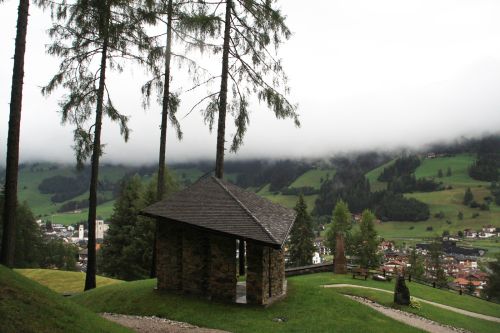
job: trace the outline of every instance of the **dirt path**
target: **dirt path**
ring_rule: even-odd
[[[395,309],[389,308],[369,300],[365,298],[355,296],[345,295],[347,297],[366,305],[383,314],[393,319],[428,332],[435,333],[455,333],[459,332],[464,333],[469,332],[469,331],[441,324],[413,314]]]
[[[477,313],[457,308],[442,304],[430,301],[415,297],[416,300],[438,307],[451,311],[468,316],[476,318],[500,323],[500,318],[495,317]],[[356,285],[350,284],[333,284],[331,285],[325,285],[322,287],[329,288],[336,288],[351,287],[365,289],[369,289],[383,292],[392,294],[394,292],[386,290],[377,288]]]
[[[187,323],[174,321],[152,316],[135,316],[105,313],[100,315],[108,320],[115,322],[123,326],[130,328],[136,332],[143,333],[227,333],[229,332],[213,329],[201,328]]]

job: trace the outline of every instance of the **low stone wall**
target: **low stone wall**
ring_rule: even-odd
[[[333,262],[329,263],[325,263],[313,265],[287,268],[285,269],[285,273],[287,277],[292,276],[310,274],[324,272],[333,272]]]

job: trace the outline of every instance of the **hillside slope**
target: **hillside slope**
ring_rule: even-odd
[[[77,333],[98,332],[132,332],[127,329],[102,318],[81,306],[56,294],[47,288],[7,268],[0,266],[0,332],[5,333],[25,332],[41,333],[46,332],[50,333],[67,332]]]
[[[404,196],[415,198],[429,205],[431,216],[429,220],[421,222],[385,222],[376,226],[382,236],[390,238],[395,237],[431,237],[442,234],[445,230],[455,233],[468,228],[476,230],[481,228],[485,225],[491,224],[500,228],[500,206],[492,203],[489,211],[483,211],[478,208],[471,208],[462,204],[465,190],[470,187],[476,201],[480,204],[484,203],[486,197],[490,196],[489,183],[475,180],[468,175],[468,168],[474,161],[474,156],[469,154],[458,154],[450,157],[440,157],[432,159],[422,159],[422,163],[415,171],[416,178],[432,178],[443,183],[446,189],[441,191],[422,193],[409,193]],[[369,172],[366,176],[379,187],[386,185],[376,180],[387,164]],[[451,171],[451,176],[445,176],[449,167]],[[439,169],[444,173],[443,177],[438,177]],[[458,216],[461,211],[463,218]],[[432,226],[432,230],[427,229]]]
[[[322,288],[320,284],[328,280],[320,276],[311,276],[295,277],[288,280],[289,291],[287,298],[266,308],[213,302],[199,298],[158,292],[154,290],[156,280],[146,280],[109,286],[72,297],[74,301],[88,307],[96,312],[108,312],[148,316],[152,315],[189,323],[198,326],[226,330],[232,332],[274,332],[379,332],[383,333],[392,332],[421,332],[421,331],[386,317],[373,310],[347,298],[332,290]],[[284,318],[281,322],[275,318]]]
[[[83,292],[83,290],[85,279],[85,273],[47,269],[16,269],[15,271],[20,274],[45,286],[58,293],[76,293]],[[123,281],[100,276],[96,276],[97,287],[100,287],[112,284],[122,283]]]

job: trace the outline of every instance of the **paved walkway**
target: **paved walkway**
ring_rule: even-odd
[[[455,333],[459,332],[464,333],[470,333],[469,331],[438,323],[434,321],[418,316],[414,314],[399,310],[383,306],[379,304],[362,297],[346,295],[345,296],[368,306],[384,315],[408,325],[415,327],[428,332],[435,333]]]
[[[457,308],[442,304],[430,301],[415,297],[416,300],[438,307],[451,311],[468,316],[489,321],[500,323],[500,318],[486,315],[473,312]],[[370,287],[356,285],[350,284],[334,284],[330,285],[325,285],[322,287],[329,288],[337,288],[352,287],[357,288],[374,290],[392,294],[393,292],[388,290]]]
[[[136,316],[106,313],[100,315],[106,319],[117,323],[123,326],[130,328],[136,332],[143,333],[227,333],[229,332],[218,330],[198,327],[187,323],[174,321],[152,316]]]

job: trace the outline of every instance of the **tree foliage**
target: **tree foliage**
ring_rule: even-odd
[[[336,204],[334,209],[332,213],[332,221],[327,227],[325,238],[326,245],[330,248],[332,252],[335,252],[336,244],[336,237],[337,233],[342,234],[344,238],[347,251],[348,253],[352,242],[350,232],[352,228],[352,218],[349,209],[348,205],[343,201],[339,200]]]
[[[307,206],[302,195],[300,195],[295,207],[297,215],[294,225],[290,233],[289,251],[291,264],[294,266],[303,266],[312,264],[312,258],[315,250],[314,241],[314,236],[312,219],[307,210]]]
[[[500,254],[496,254],[496,261],[490,261],[488,266],[490,273],[488,276],[488,282],[485,288],[484,292],[488,298],[493,300],[500,301]]]
[[[139,176],[135,176],[124,181],[118,198],[115,203],[114,210],[110,220],[110,226],[98,257],[98,269],[102,274],[116,278],[126,280],[143,279],[149,277],[152,259],[155,228],[155,220],[139,216],[140,210],[156,201],[157,192],[156,177],[144,187]],[[167,171],[166,183],[167,196],[178,189],[177,184]]]
[[[354,252],[359,259],[360,266],[364,268],[375,268],[379,266],[381,257],[378,253],[378,246],[380,242],[374,226],[375,216],[371,211],[365,210],[362,214],[359,229],[354,235],[353,238]]]

